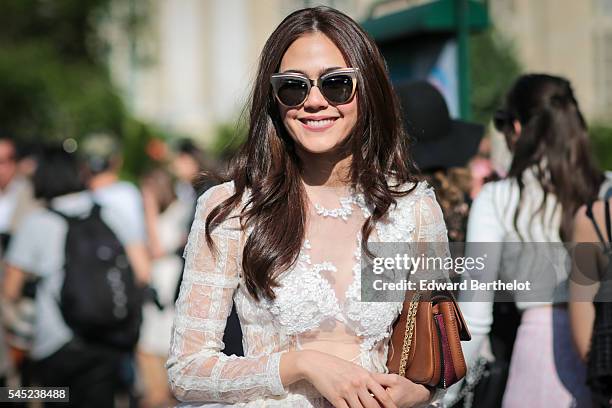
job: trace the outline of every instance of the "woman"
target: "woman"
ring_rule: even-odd
[[[138,362],[144,390],[144,407],[163,407],[171,405],[174,401],[169,390],[165,365],[168,355],[172,322],[174,315],[174,299],[183,264],[178,252],[185,245],[186,233],[183,227],[192,216],[192,206],[177,199],[172,178],[164,168],[153,168],[142,178],[141,187],[147,232],[149,253],[152,259],[151,270],[151,285],[157,297],[154,302],[147,302],[143,307],[143,319],[138,347]]]
[[[590,404],[588,391],[584,385],[584,368],[572,346],[566,307],[567,295],[563,293],[569,271],[561,267],[556,277],[546,256],[557,256],[556,248],[565,253],[561,245],[544,245],[571,240],[575,213],[581,205],[596,198],[605,177],[597,167],[591,155],[586,125],[569,82],[563,78],[546,75],[524,75],[517,80],[507,96],[505,109],[496,116],[496,127],[503,132],[514,156],[507,178],[484,186],[472,206],[468,223],[467,242],[501,243],[487,246],[487,280],[550,280],[546,286],[561,288],[554,298],[529,297],[529,292],[514,292],[518,308],[523,312],[512,355],[509,377],[503,399],[503,407],[584,406]],[[488,293],[482,299],[490,302],[463,302],[462,309],[473,336],[473,341],[464,345],[465,357],[473,363],[491,327],[493,293]],[[468,254],[477,246],[471,243],[468,247]],[[538,253],[547,250],[554,251],[549,254]],[[468,300],[465,293],[459,299]],[[528,254],[527,249],[536,251]]]
[[[612,263],[610,262],[612,229],[611,224],[612,214],[610,201],[599,201],[580,208],[575,218],[574,240],[577,244],[574,252],[575,256],[570,283],[570,294],[572,301],[568,304],[574,342],[581,359],[587,363],[587,382],[592,394],[593,408],[612,407],[612,302]]]
[[[400,313],[401,303],[360,303],[360,247],[369,240],[446,242],[446,230],[432,190],[415,181],[415,168],[409,159],[398,107],[383,60],[374,43],[354,21],[334,9],[319,7],[301,10],[289,15],[271,35],[263,49],[251,102],[248,138],[230,169],[230,182],[211,188],[200,199],[186,250],[186,264],[177,310],[168,367],[171,386],[177,399],[200,405],[205,402],[254,407],[412,407],[431,398],[427,388],[386,372],[386,360],[392,323]],[[220,353],[225,322],[234,300],[244,335],[245,357],[228,357]]]

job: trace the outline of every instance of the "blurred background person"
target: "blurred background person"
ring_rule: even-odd
[[[143,387],[143,407],[166,407],[175,404],[170,391],[165,366],[170,345],[170,337],[174,315],[174,299],[176,288],[179,283],[183,264],[180,252],[185,245],[187,234],[184,226],[192,217],[192,204],[178,199],[174,187],[174,179],[164,167],[156,167],[145,174],[140,182],[143,199],[148,239],[147,246],[152,259],[151,280],[150,284],[157,294],[157,304],[148,301],[143,308],[143,321],[138,350],[138,364]]]
[[[563,78],[546,75],[535,74],[521,76],[507,94],[505,108],[496,115],[495,125],[504,134],[514,157],[506,179],[486,184],[474,202],[469,216],[467,242],[563,242],[572,238],[574,214],[580,206],[597,198],[604,185],[605,178],[591,155],[586,125],[569,82]],[[503,407],[590,406],[590,397],[585,385],[585,368],[572,346],[565,297],[556,303],[546,302],[529,303],[521,302],[517,304],[523,313],[512,355],[509,377],[503,399]],[[464,350],[469,364],[473,364],[492,324],[492,292],[490,302],[462,302],[461,306],[473,337],[472,341],[464,344]],[[502,262],[517,262],[501,252],[506,247],[490,252],[487,262],[487,279],[506,279],[519,278],[507,274],[518,272],[518,267]],[[561,286],[569,273],[555,278]],[[547,270],[534,270],[539,274],[553,273]]]
[[[185,234],[185,240],[181,248],[177,248],[177,252],[182,256],[187,234],[188,234],[195,214],[197,198],[207,189],[215,184],[208,178],[204,178],[203,172],[211,170],[205,166],[204,153],[191,139],[180,139],[175,144],[169,158],[169,169],[174,178],[173,190],[176,197],[183,205],[191,208],[190,215],[182,226]],[[182,269],[179,283],[175,289],[175,300],[177,299],[182,278]],[[202,180],[206,180],[205,184]]]
[[[451,119],[444,97],[435,86],[425,81],[415,81],[400,85],[396,89],[399,94],[408,134],[418,139],[413,149],[415,159],[428,183],[434,187],[435,193],[442,210],[448,233],[449,242],[461,243],[465,241],[468,217],[473,198],[484,182],[496,179],[497,176],[490,162],[488,137],[484,137],[484,125]],[[487,357],[469,367],[470,372],[484,371],[488,379],[487,384],[480,385],[487,387],[486,400],[482,393],[473,393],[474,387],[465,386],[463,393],[459,394],[460,384],[448,392],[444,402],[450,406],[463,406],[468,389],[478,406],[491,406],[491,396],[502,396],[506,378],[510,352],[519,317],[514,305],[506,303],[501,304],[495,303],[493,312],[497,321],[489,334],[490,340],[494,347]],[[464,256],[462,245],[450,246],[454,256]]]
[[[23,152],[22,146],[17,146],[12,138],[0,135],[0,258],[5,254],[11,238],[23,217],[36,207],[29,175],[26,171],[29,167],[20,165],[29,154]],[[10,368],[14,369],[18,375],[20,385],[25,386],[30,385],[30,362],[27,352],[31,344],[33,332],[33,300],[35,285],[34,280],[28,280],[24,283],[23,296],[19,302],[10,303],[0,298],[0,312],[3,324],[0,330],[0,382],[3,382]],[[3,282],[4,266],[3,261],[0,265],[0,282]],[[5,337],[4,329],[8,329]]]
[[[28,275],[36,276],[38,280],[35,299],[36,307],[33,344],[30,354],[35,363],[35,374],[38,385],[45,386],[70,386],[70,406],[107,407],[113,406],[123,351],[103,343],[92,342],[75,333],[65,318],[66,310],[61,309],[61,301],[66,285],[66,271],[71,259],[64,256],[80,249],[68,247],[67,237],[72,228],[67,220],[71,217],[90,218],[95,210],[93,198],[85,189],[74,154],[70,154],[59,147],[48,147],[43,153],[38,163],[33,180],[35,197],[44,201],[45,206],[29,214],[19,226],[9,246],[6,256],[7,268],[3,288],[3,296],[10,302],[18,301],[22,294],[22,287]],[[118,213],[104,208],[100,212],[101,219],[112,231],[124,246],[128,261],[134,270],[144,267],[139,261],[142,257],[132,243],[139,241],[134,232]],[[107,250],[100,246],[97,256],[105,259]],[[91,236],[92,243],[99,237]],[[134,275],[144,276],[142,271]],[[92,259],[90,266],[98,261]],[[130,304],[132,299],[123,299]],[[99,333],[102,338],[107,333]]]
[[[415,81],[402,84],[395,88],[400,100],[408,134],[417,140],[412,149],[414,159],[428,182],[435,190],[437,199],[442,209],[447,227],[450,241],[464,242],[470,202],[470,195],[472,178],[468,166],[469,161],[475,156],[484,133],[484,127],[478,124],[452,119],[443,96],[435,86],[426,81]]]
[[[5,138],[0,138],[0,234],[2,234],[2,245],[0,245],[0,258],[4,251],[4,242],[8,237],[10,223],[16,203],[15,196],[14,187],[10,186],[16,173],[15,154],[15,147],[11,139]],[[5,386],[6,382],[6,377],[9,367],[9,356],[4,336],[4,329],[0,327],[0,386]],[[0,264],[0,280],[2,277],[2,267]],[[2,309],[0,304],[0,313]]]
[[[118,137],[109,133],[100,132],[86,135],[79,144],[78,151],[84,163],[86,184],[92,195],[93,200],[107,211],[112,212],[125,222],[124,228],[128,229],[134,239],[131,243],[132,252],[131,256],[137,280],[143,285],[148,286],[151,278],[150,258],[146,245],[147,240],[143,202],[140,191],[135,185],[128,181],[120,179],[120,172],[123,163],[122,150],[122,145]],[[136,404],[138,397],[136,389],[137,379],[136,363],[133,355],[126,355],[121,362],[120,371],[121,385],[127,390],[132,404]],[[147,295],[154,293],[147,290]]]
[[[581,358],[587,365],[587,382],[592,394],[593,408],[612,407],[612,246],[611,208],[609,200],[587,204],[578,211],[575,218],[574,241],[577,245],[574,252],[574,265],[570,281],[570,296],[569,311],[574,342]]]
[[[120,179],[119,174],[122,164],[121,144],[116,137],[106,133],[94,133],[86,136],[79,146],[78,150],[85,163],[86,178],[87,186],[92,192],[94,200],[108,210],[117,212],[127,223],[126,228],[130,229],[144,250],[146,235],[142,197],[137,187],[128,181]],[[148,276],[138,276],[142,282],[148,282]]]
[[[8,348],[4,336],[4,327],[0,326],[0,387],[6,386],[6,382],[7,376],[9,369],[9,359]],[[2,305],[0,301],[0,316],[2,316]],[[0,251],[0,259],[2,258],[3,254],[2,248]],[[2,280],[2,274],[0,271],[0,283]]]
[[[8,244],[10,237],[16,226],[20,222],[22,217],[31,209],[34,204],[32,196],[32,188],[26,174],[20,172],[18,152],[15,142],[10,138],[2,136],[0,139],[0,245],[5,249]]]
[[[186,218],[187,222],[183,227],[187,235],[194,219],[197,199],[202,194],[217,183],[216,176],[220,170],[220,164],[212,160],[190,139],[179,139],[175,145],[173,154],[170,163],[170,169],[176,180],[175,187],[176,197],[185,205],[190,206],[191,210],[190,217]],[[225,347],[222,351],[228,355],[243,356],[242,339],[242,333],[235,306],[233,306],[228,318],[223,339]],[[181,267],[181,276],[175,292],[175,300],[178,298],[183,271]],[[179,251],[182,255],[182,247]]]
[[[175,189],[176,195],[182,202],[187,203],[195,208],[195,203],[198,197],[206,190],[214,184],[209,177],[204,177],[203,171],[212,171],[212,165],[207,162],[204,151],[197,146],[191,139],[181,139],[176,143],[170,165],[171,171],[176,178]]]

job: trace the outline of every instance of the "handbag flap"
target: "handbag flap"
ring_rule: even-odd
[[[459,334],[461,341],[471,341],[471,334],[460,309],[457,303],[454,300],[452,303],[454,308],[454,312],[456,317]]]
[[[439,292],[432,296],[432,301],[436,302],[447,302],[452,304],[452,308],[457,325],[457,329],[459,333],[459,337],[461,341],[471,341],[471,334],[460,309],[454,297],[451,292],[445,291],[443,292]]]

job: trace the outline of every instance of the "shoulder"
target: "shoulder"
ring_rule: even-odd
[[[383,241],[409,242],[423,236],[424,232],[440,231],[440,234],[445,236],[446,230],[441,209],[437,202],[434,189],[426,182],[422,181],[417,183],[406,183],[396,190],[405,192],[406,194],[396,198],[396,205],[391,207],[388,212],[387,217],[381,224],[383,228]],[[433,237],[429,240],[434,241],[437,239],[437,234],[435,240]]]
[[[403,183],[397,190],[406,193],[396,199],[396,208],[400,210],[405,210],[416,206],[437,204],[434,188],[425,181],[421,181],[416,183]]]
[[[113,199],[119,201],[127,200],[136,201],[141,201],[141,195],[139,189],[135,185],[130,182],[126,181],[119,181],[107,186],[102,188],[96,189],[93,193],[96,199]]]
[[[45,231],[48,226],[59,225],[66,224],[62,217],[52,212],[45,208],[36,208],[29,212],[21,221],[17,227],[17,232],[24,231],[31,233],[33,236]]]
[[[474,200],[473,205],[477,206],[485,204],[493,205],[494,206],[507,205],[519,197],[519,187],[517,181],[514,179],[504,179],[485,183]]]
[[[37,270],[37,260],[43,259],[47,256],[54,256],[53,251],[57,242],[61,241],[67,227],[66,221],[60,216],[51,212],[45,208],[38,208],[28,213],[17,226],[15,233],[9,244],[6,256],[7,262],[31,272]],[[43,254],[43,256],[34,256]]]
[[[229,181],[212,187],[205,191],[197,200],[196,214],[194,222],[204,224],[209,214],[218,206],[234,194],[235,190],[233,181]],[[222,223],[223,229],[232,227],[233,228],[237,228],[237,220],[235,216],[237,209],[234,209],[228,218],[225,219]]]
[[[216,185],[207,189],[204,193],[199,196],[197,200],[199,209],[211,209],[215,207],[230,197],[235,193],[234,183],[233,181],[229,181],[224,183]]]
[[[423,217],[434,220],[438,220],[443,219],[442,212],[437,200],[434,188],[429,185],[426,181],[421,181],[416,183],[407,183],[401,186],[400,191],[409,192],[401,197],[396,198],[396,205],[390,209],[390,218],[400,223],[407,222],[411,222],[423,218]]]
[[[574,232],[576,241],[583,242],[598,242],[599,240],[593,222],[587,213],[587,205],[584,205],[579,208],[575,215],[574,220],[575,230]],[[605,201],[600,200],[592,203],[592,214],[601,231],[605,234]],[[612,199],[609,204],[612,205]]]

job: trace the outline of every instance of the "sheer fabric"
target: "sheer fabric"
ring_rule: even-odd
[[[179,400],[201,405],[206,401],[252,407],[332,407],[309,383],[304,380],[284,388],[279,373],[279,360],[284,351],[311,349],[326,352],[356,363],[373,372],[388,372],[385,365],[392,324],[401,311],[402,303],[360,303],[361,226],[370,213],[362,195],[348,190],[321,188],[308,190],[310,207],[305,239],[297,263],[279,277],[280,287],[275,289],[276,299],[255,301],[246,290],[241,272],[242,252],[248,231],[240,231],[238,218],[228,219],[211,233],[219,251],[214,257],[205,241],[205,220],[210,211],[233,193],[233,183],[226,183],[210,189],[200,198],[185,253],[186,263],[177,309],[168,364],[171,387]],[[399,198],[371,235],[370,241],[395,242],[447,242],[447,234],[441,211],[430,188],[421,182],[409,195]],[[231,310],[234,301],[242,327],[245,357],[227,356],[220,352],[226,319]]]

